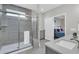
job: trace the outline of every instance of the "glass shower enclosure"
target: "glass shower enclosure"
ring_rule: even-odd
[[[31,14],[31,10],[20,7],[13,5],[0,5],[0,53],[10,53],[19,49],[25,48],[31,46],[32,44],[32,33],[31,35],[32,31],[32,27]]]

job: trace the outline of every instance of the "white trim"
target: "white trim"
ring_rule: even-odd
[[[66,17],[67,13],[62,13],[57,15],[53,16],[55,17],[59,17],[57,16],[65,15]]]
[[[67,13],[63,13],[53,16],[56,17],[63,15],[65,16],[65,37],[66,35],[66,19]]]
[[[24,49],[23,49],[10,53],[11,54],[19,54],[21,52],[34,48],[32,46]]]

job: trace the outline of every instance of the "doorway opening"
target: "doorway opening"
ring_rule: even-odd
[[[54,40],[65,36],[66,32],[66,17],[63,13],[62,15],[55,16],[54,19]]]

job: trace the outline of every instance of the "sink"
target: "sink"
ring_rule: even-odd
[[[73,49],[76,45],[77,44],[69,41],[63,40],[56,42],[56,45],[58,45],[65,48],[69,49]]]

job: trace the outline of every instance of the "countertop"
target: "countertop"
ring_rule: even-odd
[[[72,49],[68,49],[60,46],[56,44],[56,42],[62,40],[66,40],[70,41],[69,38],[70,40],[71,36],[65,36],[67,37],[63,37],[59,39],[51,41],[45,43],[45,47],[46,46],[51,49],[56,51],[57,52],[61,54],[79,54],[79,48],[76,48],[76,47]]]

